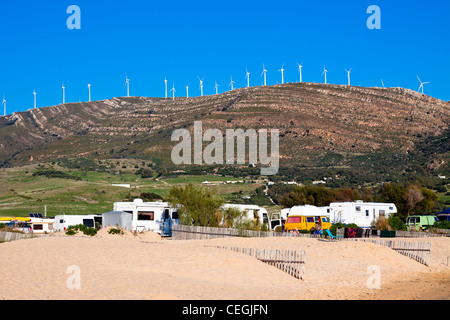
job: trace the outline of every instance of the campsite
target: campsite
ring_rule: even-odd
[[[449,261],[450,253],[450,233],[436,233],[421,231],[398,231],[394,237],[388,232],[367,227],[365,232],[356,232],[364,229],[337,228],[334,234],[329,231],[331,223],[324,224],[324,233],[277,230],[260,231],[221,227],[182,226],[176,209],[166,202],[144,202],[141,198],[133,201],[115,203],[112,210],[99,215],[64,215],[55,217],[52,232],[17,233],[0,232],[0,237],[11,240],[0,244],[0,265],[6,277],[13,277],[31,267],[40,272],[40,277],[29,279],[26,283],[4,282],[0,285],[0,299],[102,299],[198,300],[249,299],[253,300],[382,299],[431,299],[447,299],[450,285]],[[313,224],[323,220],[314,219],[315,215],[326,217],[326,210],[309,205],[293,207],[277,215],[288,217],[312,217]],[[242,211],[245,219],[268,219],[267,211],[255,205],[226,205],[223,210],[232,207]],[[81,224],[85,228],[98,231],[84,235],[81,229],[72,227]],[[79,270],[78,284],[74,287],[72,270]],[[365,212],[358,209],[355,214],[365,216]],[[20,218],[22,224],[28,218]]]
[[[25,281],[2,281],[0,285],[0,299],[82,299],[97,300],[108,299],[203,300],[218,299],[237,300],[242,299],[257,300],[360,299],[422,299],[426,300],[447,299],[450,282],[448,260],[450,250],[449,237],[434,237],[425,239],[432,244],[430,265],[426,266],[386,247],[364,242],[344,241],[329,242],[305,237],[249,238],[234,237],[204,240],[166,240],[151,232],[133,234],[127,231],[122,235],[108,233],[107,229],[101,229],[95,237],[87,237],[82,235],[66,236],[60,233],[54,236],[14,241],[0,244],[0,267],[5,278],[13,278],[18,274],[25,274],[31,269],[39,272],[39,277],[31,277]],[[232,246],[245,248],[300,249],[306,251],[306,263],[304,279],[300,280],[275,267],[238,252],[218,248],[218,246]],[[81,275],[80,289],[68,289],[72,274],[66,271],[73,265],[80,267]],[[380,289],[367,287],[372,275],[369,266],[379,266]],[[411,241],[418,239],[405,239]]]

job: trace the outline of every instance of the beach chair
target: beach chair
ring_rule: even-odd
[[[329,236],[333,238],[334,239],[341,238],[342,236],[343,235],[335,236],[327,229],[325,229],[328,235]]]

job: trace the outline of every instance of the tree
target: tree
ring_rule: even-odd
[[[405,203],[405,207],[407,211],[407,219],[410,215],[410,214],[414,209],[423,199],[424,198],[421,191],[418,187],[414,185],[411,185],[406,188],[405,196],[404,194]]]
[[[140,173],[142,178],[152,178],[153,176],[153,171],[151,169],[147,168],[142,168]]]
[[[185,186],[176,186],[170,189],[166,199],[172,207],[177,207],[180,218],[181,224],[200,226],[207,226],[214,227],[219,226],[221,222],[221,218],[218,213],[220,208],[224,202],[220,197],[212,194],[212,192],[200,186],[194,186],[192,183]]]

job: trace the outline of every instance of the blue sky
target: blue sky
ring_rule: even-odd
[[[37,106],[42,107],[56,105],[62,102],[62,82],[66,87],[66,102],[88,101],[88,83],[92,83],[92,100],[101,100],[126,95],[125,76],[130,78],[130,96],[164,97],[164,77],[168,78],[169,88],[174,84],[177,96],[186,96],[185,86],[189,84],[189,96],[200,96],[198,77],[204,78],[204,94],[213,94],[215,80],[220,85],[219,92],[228,91],[231,75],[237,88],[246,86],[245,69],[249,69],[251,86],[262,85],[262,65],[267,66],[267,85],[281,83],[280,67],[284,64],[286,82],[298,81],[297,62],[303,62],[303,81],[323,83],[322,71],[325,63],[328,71],[327,82],[335,84],[347,84],[347,75],[344,69],[352,68],[352,85],[381,86],[381,78],[387,87],[401,87],[417,90],[420,84],[415,76],[432,83],[425,85],[425,94],[444,100],[450,99],[450,1],[414,1],[356,0],[286,1],[164,1],[138,0],[116,1],[55,0],[29,1],[22,0],[8,1],[2,0],[0,4],[0,99],[3,94],[7,100],[8,114],[33,108],[33,89],[37,91]],[[371,4],[381,8],[381,30],[370,30],[365,23],[370,15],[365,12]],[[66,22],[70,15],[66,11],[71,4],[81,8],[81,30],[68,30]]]

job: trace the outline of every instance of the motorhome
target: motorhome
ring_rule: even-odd
[[[364,202],[360,200],[353,202],[334,202],[330,203],[330,217],[331,223],[355,224],[362,228],[369,228],[381,217],[388,218],[397,212],[396,204],[390,203]]]
[[[69,226],[80,225],[80,224],[84,225],[88,227],[95,228],[97,224],[101,225],[101,221],[102,215],[57,215],[54,219],[54,231],[66,231]]]
[[[174,223],[179,223],[179,219],[177,209],[170,207],[169,202],[145,202],[141,199],[136,199],[132,202],[116,202],[113,207],[113,211],[119,211],[132,214],[131,230],[140,232],[150,230],[157,233],[161,233],[160,227],[162,222],[169,219]]]

